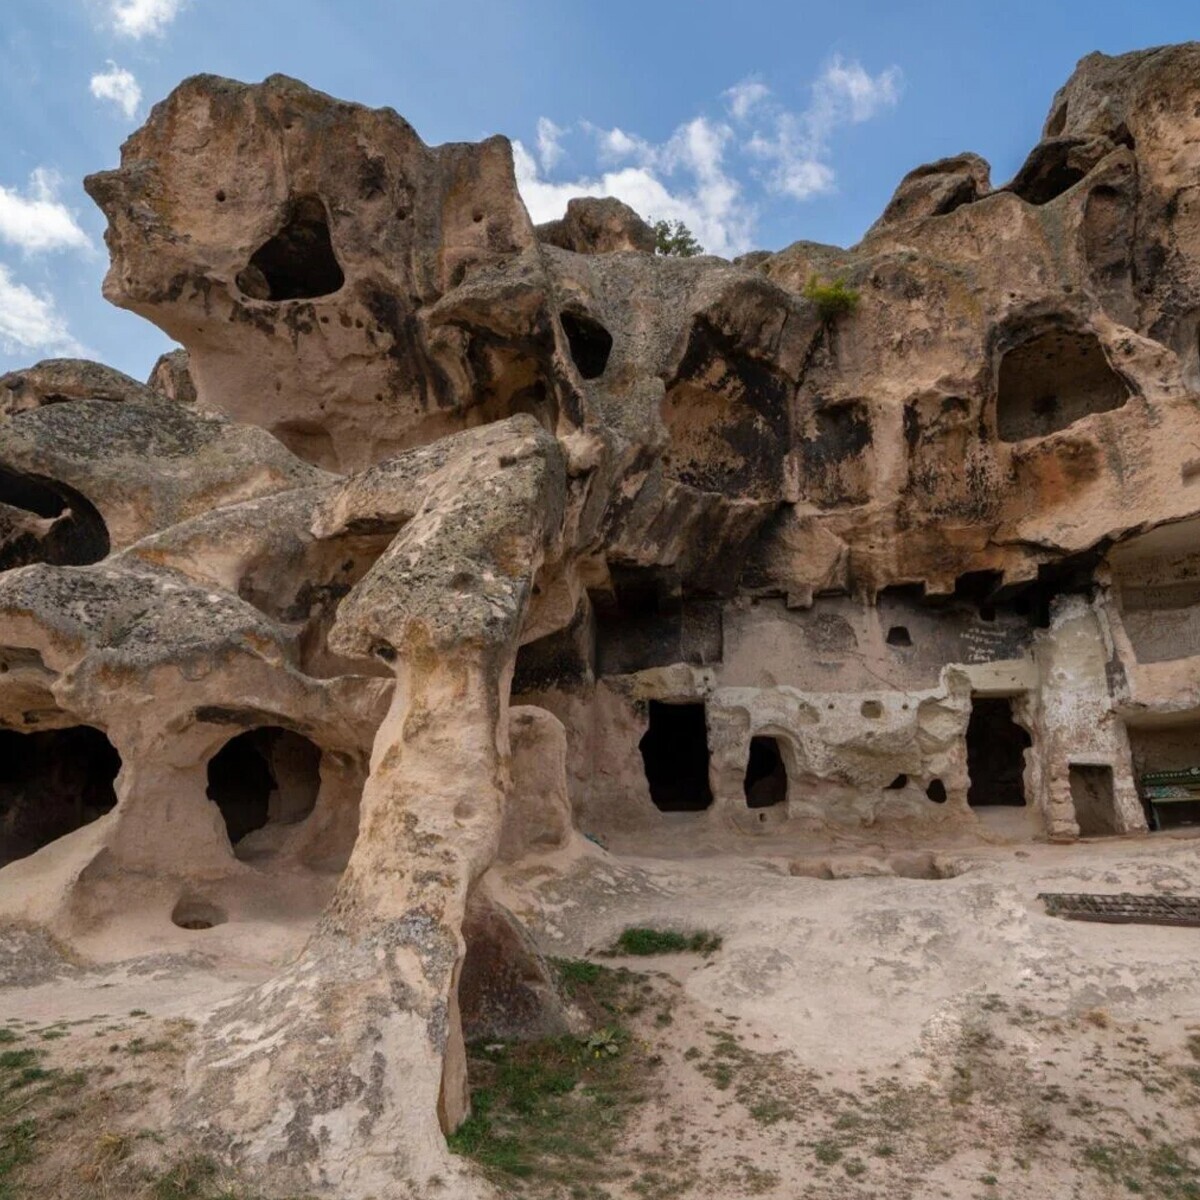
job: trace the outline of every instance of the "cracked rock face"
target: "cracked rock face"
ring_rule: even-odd
[[[1200,719],[1200,44],[1085,59],[1052,102],[1043,137],[1012,181],[997,187],[980,157],[966,153],[911,170],[860,244],[848,250],[805,242],[739,259],[657,257],[647,223],[615,199],[573,200],[562,220],[534,228],[518,196],[508,141],[428,147],[398,114],[336,100],[280,75],[253,86],[204,75],[183,82],[123,146],[120,166],[86,181],[109,221],[106,298],[149,319],[180,343],[142,385],[102,365],[55,359],[0,378],[0,752],[21,766],[0,791],[0,913],[69,939],[120,924],[136,902],[166,928],[276,921],[302,893],[311,936],[296,961],[213,1017],[175,1119],[304,1190],[361,1198],[437,1174],[453,1194],[480,1194],[446,1157],[442,1135],[468,1111],[462,1013],[473,1030],[559,1029],[563,1019],[539,953],[501,902],[500,873],[585,853],[580,831],[617,850],[728,848],[796,857],[787,838],[978,837],[982,807],[1024,807],[1030,837],[1145,829],[1146,776],[1189,768]]]

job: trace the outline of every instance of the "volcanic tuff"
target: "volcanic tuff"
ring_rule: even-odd
[[[1200,43],[1112,57],[1089,55],[1053,100],[1041,139],[1011,182],[995,187],[982,158],[966,153],[912,170],[861,242],[851,250],[805,242],[735,260],[655,256],[650,227],[618,200],[575,199],[562,220],[535,228],[519,199],[506,139],[429,148],[397,113],[335,100],[281,75],[252,86],[205,75],[182,82],[86,188],[108,217],[106,298],[147,318],[182,345],[141,384],[99,364],[56,360],[0,377],[0,753],[0,916],[40,926],[68,944],[134,918],[190,937],[241,921],[282,922],[300,894],[323,909],[300,956],[211,1018],[171,1119],[250,1167],[272,1167],[325,1194],[366,1198],[405,1180],[442,1178],[446,1194],[485,1194],[444,1145],[468,1107],[463,1030],[566,1027],[536,947],[488,886],[498,863],[552,866],[563,858],[671,840],[675,853],[733,844],[752,856],[781,838],[981,836],[980,809],[1025,802],[1031,835],[1062,839],[1146,829],[1147,776],[1200,764]]]

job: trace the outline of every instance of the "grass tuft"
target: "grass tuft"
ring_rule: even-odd
[[[689,933],[645,927],[632,926],[625,929],[619,936],[611,953],[633,956],[650,956],[677,953],[696,953],[706,957],[718,950],[722,944],[722,936],[708,931],[697,931]]]

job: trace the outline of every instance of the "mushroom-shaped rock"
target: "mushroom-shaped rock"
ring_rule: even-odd
[[[428,327],[427,307],[484,272],[495,272],[537,245],[532,226],[516,190],[510,145],[504,138],[429,148],[396,112],[338,101],[281,75],[252,86],[208,75],[182,83],[123,146],[121,167],[89,177],[85,185],[110,220],[106,238],[112,259],[104,294],[115,303],[145,316],[185,347],[201,405],[266,427],[304,458],[323,466],[350,470],[475,421],[470,412],[490,395],[488,336],[465,325]],[[521,267],[508,283],[513,295],[545,288],[536,271]]]

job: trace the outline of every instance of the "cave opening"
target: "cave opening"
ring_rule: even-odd
[[[1126,383],[1110,365],[1099,340],[1094,334],[1052,328],[1012,348],[1001,358],[997,385],[996,418],[998,437],[1005,442],[1016,442],[1057,432],[1090,415],[1111,411],[1125,405],[1130,393]]]
[[[751,739],[749,757],[744,779],[744,790],[748,808],[755,809],[772,807],[786,802],[788,777],[778,740],[772,736],[756,736]]]
[[[0,571],[41,561],[55,565],[85,565],[103,560],[110,552],[110,539],[105,522],[95,507],[78,492],[56,481],[25,473],[0,465]]]
[[[1024,788],[1024,752],[1033,744],[1030,735],[1014,720],[1011,699],[973,697],[967,732],[968,771],[970,779],[968,802],[972,807],[995,806],[1023,806],[1027,803]]]
[[[707,809],[713,800],[708,774],[710,757],[704,703],[671,704],[659,701],[649,701],[649,725],[639,744],[651,797],[656,807],[662,812],[695,812]]]
[[[564,311],[559,316],[567,338],[571,356],[583,379],[597,379],[604,373],[613,345],[613,338],[605,327],[592,318],[579,313]]]
[[[1068,767],[1069,787],[1077,823],[1081,836],[1103,836],[1116,834],[1120,832],[1115,803],[1113,771],[1111,766],[1070,763]]]
[[[266,726],[247,731],[232,738],[209,760],[207,796],[221,810],[231,844],[235,846],[249,834],[270,824],[295,824],[305,819],[313,811],[320,786],[321,750],[312,742],[298,733],[275,726]]]
[[[87,725],[27,733],[0,729],[0,866],[27,856],[109,812],[117,804],[114,783],[121,766],[119,754],[103,732]]]
[[[290,203],[281,229],[253,253],[247,266],[238,274],[236,282],[243,294],[253,299],[272,301],[318,298],[338,292],[346,280],[333,248],[327,211],[322,200],[313,194],[294,198]]]

